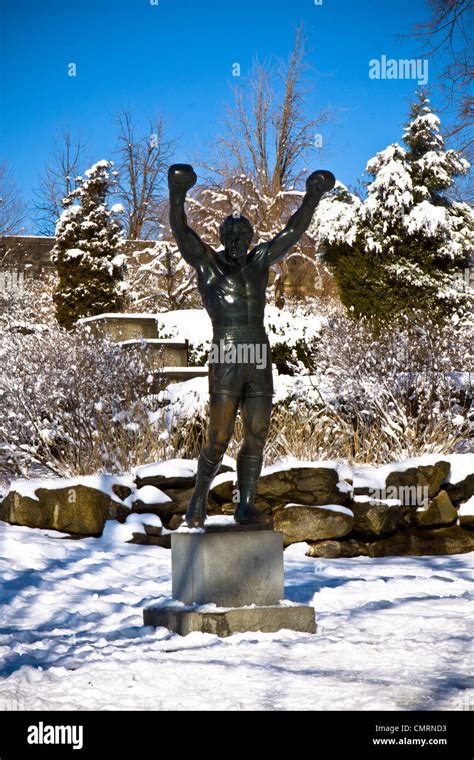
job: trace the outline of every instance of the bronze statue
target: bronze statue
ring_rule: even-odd
[[[187,192],[198,180],[191,165],[174,163],[169,169],[168,176],[170,196],[170,225],[181,255],[196,270],[198,290],[214,327],[213,348],[217,348],[218,359],[209,362],[210,415],[208,437],[199,458],[195,491],[185,516],[188,527],[203,527],[206,518],[209,488],[218,471],[232,434],[237,412],[240,405],[245,438],[237,458],[237,474],[239,502],[235,512],[235,521],[242,524],[257,524],[269,520],[255,505],[256,489],[262,466],[264,446],[270,424],[273,390],[271,352],[264,326],[265,293],[271,266],[283,258],[308,228],[315,210],[323,194],[334,187],[335,179],[332,173],[322,170],[314,172],[306,180],[306,193],[300,207],[290,218],[285,228],[270,241],[257,245],[249,251],[254,233],[250,220],[237,214],[227,217],[220,228],[220,240],[225,249],[216,251],[203,241],[187,224],[184,205]]]

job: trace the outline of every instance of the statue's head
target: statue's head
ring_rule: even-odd
[[[226,218],[220,227],[220,240],[225,249],[227,256],[232,259],[238,260],[245,257],[251,244],[254,233],[251,223],[246,217],[239,215],[231,215]]]

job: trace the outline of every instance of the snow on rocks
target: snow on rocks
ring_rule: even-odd
[[[285,546],[304,540],[308,542],[311,556],[381,556],[393,552],[403,554],[449,552],[466,552],[474,549],[474,533],[468,530],[472,525],[472,517],[458,508],[474,496],[474,470],[472,454],[429,455],[375,468],[363,467],[351,468],[339,462],[288,460],[264,468],[257,488],[256,507],[273,517],[276,528],[282,530]],[[15,481],[0,507],[0,519],[11,523],[52,529],[72,534],[99,535],[108,519],[123,521],[131,514],[153,514],[164,526],[164,532],[149,524],[142,532],[132,530],[134,542],[170,546],[169,532],[180,527],[195,486],[197,460],[174,459],[136,467],[129,477],[98,476],[72,479]],[[236,474],[234,461],[227,456],[211,488],[208,511],[211,518],[231,519],[235,509]]]

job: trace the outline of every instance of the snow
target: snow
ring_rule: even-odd
[[[211,526],[235,526],[235,519],[231,516],[223,515],[207,516],[204,524],[208,527]],[[204,533],[206,528],[190,528],[184,523],[182,523],[175,532],[186,533]]]
[[[173,459],[170,460],[157,462],[135,468],[132,472],[135,477],[141,479],[162,476],[168,478],[174,478],[178,477],[191,478],[196,475],[197,467],[197,460]]]
[[[82,318],[78,321],[81,323],[87,323],[92,321],[96,321],[102,319],[111,319],[109,318],[118,319],[132,320],[136,319],[140,320],[146,318],[156,320],[157,314],[148,312],[138,313],[105,312],[99,315]]]
[[[81,476],[72,478],[42,479],[17,479],[12,481],[9,488],[10,492],[15,492],[22,496],[35,500],[39,500],[36,494],[36,489],[63,489],[72,488],[82,485],[102,492],[106,494],[113,500],[122,503],[121,499],[116,495],[112,489],[113,484],[123,485],[133,489],[135,484],[128,476],[115,476],[104,474],[99,475]]]
[[[458,513],[459,516],[474,516],[474,495],[471,498],[460,506]]]
[[[285,551],[285,595],[288,601],[315,605],[319,632],[315,635],[292,632],[238,634],[222,640],[210,634],[194,633],[184,638],[163,629],[142,626],[142,608],[168,600],[171,593],[170,552],[160,547],[128,544],[107,526],[106,536],[99,539],[65,540],[57,533],[1,524],[0,574],[4,604],[0,634],[0,709],[15,710],[161,710],[252,710],[420,710],[465,709],[474,695],[468,684],[471,668],[466,652],[469,640],[469,611],[474,555],[371,559],[316,560],[304,556],[307,544],[296,544]],[[149,525],[153,516],[139,515],[118,528],[130,532],[138,517]]]
[[[76,248],[72,248],[66,251],[65,257],[69,259],[73,259],[78,258],[84,255],[84,251],[80,249]]]
[[[134,502],[139,501],[143,503],[143,504],[152,505],[170,502],[173,500],[169,496],[159,489],[151,485],[147,485],[138,489],[127,497],[123,503],[131,508]]]
[[[444,461],[450,464],[450,472],[445,482],[453,484],[461,482],[470,474],[474,473],[474,454],[426,454],[422,456],[404,460],[403,462],[396,462],[375,467],[362,467],[358,468],[353,471],[353,488],[366,487],[383,490],[388,476],[391,472],[404,472],[408,469],[415,467],[433,465],[440,461]]]
[[[212,336],[212,324],[207,312],[203,309],[183,309],[183,310],[163,312],[155,315],[157,322],[160,335],[166,333],[167,337],[178,338],[183,341],[187,339],[192,344],[198,345],[211,340]]]
[[[145,533],[144,525],[156,527],[162,527],[162,523],[160,518],[153,514],[144,513],[140,514],[135,513],[128,516],[124,524],[111,520],[106,522],[100,541],[104,547],[110,547],[112,551],[117,543],[124,543],[130,541],[133,537],[133,533]]]
[[[100,169],[107,169],[112,166],[112,162],[107,160],[103,159],[97,162],[84,172],[87,177],[91,177]]]
[[[448,216],[445,208],[435,206],[426,200],[413,207],[404,221],[405,227],[410,234],[414,234],[421,232],[429,236],[434,236],[441,230],[445,230],[448,225]]]
[[[340,505],[325,505],[321,506],[317,505],[305,505],[297,503],[289,503],[285,505],[285,509],[292,507],[301,507],[307,509],[320,509],[347,515],[347,516],[354,517],[353,512],[349,509]]]
[[[137,467],[132,469],[132,477],[142,479],[153,477],[164,477],[168,479],[175,478],[191,478],[196,475],[198,463],[197,459],[190,460],[177,458],[164,461],[160,461]],[[222,464],[235,470],[236,464],[235,459],[227,455],[223,456]],[[217,477],[231,476],[235,473],[224,473]],[[137,493],[143,491],[142,487]]]

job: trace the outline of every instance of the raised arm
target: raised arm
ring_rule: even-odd
[[[192,166],[185,164],[174,164],[169,168],[168,175],[169,197],[169,216],[171,229],[179,250],[186,262],[195,268],[199,268],[207,263],[208,258],[207,247],[196,233],[188,226],[184,207],[187,191],[196,184],[197,178]]]
[[[314,212],[323,194],[331,190],[335,184],[335,177],[330,171],[319,170],[312,173],[306,181],[306,193],[300,207],[290,218],[286,226],[269,244],[267,260],[270,266],[282,259],[294,244],[295,245],[310,225]]]

